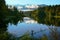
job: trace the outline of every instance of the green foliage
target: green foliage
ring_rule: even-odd
[[[56,26],[60,26],[59,24],[60,20],[59,22],[60,18],[60,13],[59,8],[60,10],[60,5],[53,5],[55,6],[50,6],[40,7],[36,10],[32,12],[31,13],[31,17],[36,20],[40,23],[42,23],[46,24],[51,25],[51,24]]]
[[[26,34],[22,36],[19,40],[31,40],[31,37],[27,34]]]
[[[45,35],[38,40],[48,40],[48,37]]]
[[[9,25],[7,25],[9,22],[15,24],[15,26],[20,19],[21,21],[23,16],[21,12],[18,12],[17,8],[14,7],[14,11],[13,11],[9,9],[8,8],[5,4],[5,0],[0,0],[0,40],[9,40],[9,38],[10,38],[8,33],[5,33],[7,29],[7,26]],[[12,40],[16,40],[14,39],[16,38],[12,39]]]

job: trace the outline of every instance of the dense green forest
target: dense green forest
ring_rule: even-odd
[[[15,6],[13,11],[7,8],[9,7],[5,4],[5,0],[0,0],[0,40],[8,40],[9,38],[9,36],[7,32],[6,32],[8,24],[8,23],[12,23],[16,25],[19,20],[22,21],[22,16],[23,18],[22,12],[18,12],[17,8],[15,8]]]
[[[60,26],[60,5],[55,5],[51,6],[40,7],[36,10],[31,12],[31,15],[29,15],[40,23],[51,25]]]
[[[9,7],[5,5],[5,1],[4,0],[0,0],[0,4],[1,2],[0,7],[0,28],[1,26],[3,30],[3,27],[7,26],[7,25],[9,22],[14,24],[18,24],[17,23],[20,19],[22,22],[22,16],[23,18],[22,12],[18,12],[17,8],[14,7],[14,10],[11,10],[7,8]],[[1,32],[1,31],[0,30],[0,32]]]

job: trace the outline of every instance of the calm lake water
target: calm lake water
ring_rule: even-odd
[[[31,35],[32,30],[34,34],[34,37],[38,37],[36,38],[43,36],[44,34],[48,36],[50,36],[51,29],[50,31],[49,27],[50,28],[54,31],[56,31],[53,29],[57,29],[56,30],[59,35],[60,33],[59,29],[60,31],[60,27],[56,27],[51,25],[49,26],[44,24],[40,24],[36,21],[28,17],[24,17],[23,20],[23,22],[18,21],[20,22],[16,23],[18,24],[16,25],[9,23],[7,28],[8,30],[7,31],[12,34],[18,37],[19,37],[25,34],[25,33],[29,33]]]

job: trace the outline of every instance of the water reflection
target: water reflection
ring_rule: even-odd
[[[18,25],[16,25],[9,23],[8,26],[7,30],[8,29],[7,31],[12,34],[18,37],[22,36],[23,35],[27,32],[29,32],[30,36],[33,32],[33,36],[37,38],[43,36],[44,34],[48,36],[49,38],[50,34],[50,30],[52,29],[54,33],[55,32],[54,28],[55,28],[55,26],[51,26],[53,25],[49,26],[44,24],[39,24],[34,20],[28,17],[24,17],[23,20],[25,21],[21,22],[20,21],[16,24]],[[60,27],[58,28],[57,26],[56,28],[58,29],[57,32],[58,34]]]
[[[24,17],[24,19],[23,17],[24,23],[30,24],[29,23],[33,24],[31,23],[36,23],[38,22],[28,17]]]

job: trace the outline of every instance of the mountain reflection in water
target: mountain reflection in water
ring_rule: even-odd
[[[28,17],[24,17],[23,20],[24,20],[21,24],[20,20],[17,24],[18,25],[16,25],[9,23],[8,26],[7,30],[8,29],[7,31],[12,34],[18,37],[22,36],[23,35],[27,32],[29,32],[30,35],[32,30],[34,31],[34,37],[40,37],[44,35],[45,33],[48,37],[50,35],[50,31],[49,27],[52,28],[54,30],[53,28],[55,28],[55,26],[50,25],[52,26],[51,27],[47,25],[43,24],[36,23],[38,22]],[[60,34],[60,30],[59,32],[60,28],[60,27],[58,28],[57,26],[56,28],[59,30],[57,30]]]

